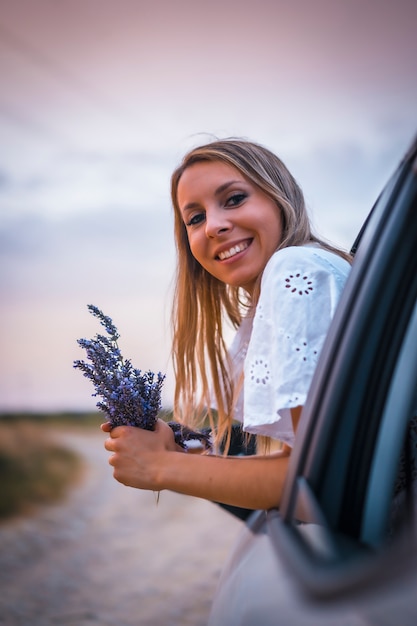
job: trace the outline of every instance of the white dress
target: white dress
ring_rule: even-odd
[[[269,261],[263,273],[260,295],[254,316],[246,318],[237,332],[230,349],[236,381],[244,369],[243,391],[236,408],[235,418],[242,422],[245,431],[278,439],[292,446],[294,442],[294,435],[289,408],[304,405],[316,365],[332,318],[350,270],[350,264],[341,257],[314,244],[285,248],[276,252]]]

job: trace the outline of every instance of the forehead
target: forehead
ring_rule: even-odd
[[[188,196],[192,195],[208,193],[213,193],[225,183],[235,181],[247,181],[243,175],[236,167],[220,161],[203,161],[190,165],[185,169],[180,178],[177,189],[177,198],[180,205],[185,201],[188,201]]]

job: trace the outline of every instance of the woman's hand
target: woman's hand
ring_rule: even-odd
[[[158,491],[164,488],[160,483],[160,472],[165,462],[169,461],[167,455],[173,452],[183,451],[175,442],[172,430],[164,421],[158,419],[154,432],[135,427],[127,426],[121,426],[111,429],[110,424],[106,423],[101,426],[102,430],[110,435],[104,445],[106,450],[113,453],[109,459],[109,464],[114,467],[113,474],[115,479],[127,486]]]

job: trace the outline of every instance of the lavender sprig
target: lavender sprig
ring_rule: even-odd
[[[156,376],[153,372],[149,371],[143,373],[132,366],[131,361],[123,358],[117,343],[120,336],[116,327],[110,318],[94,305],[88,305],[88,309],[100,322],[104,327],[108,336],[97,334],[93,340],[79,339],[78,344],[85,349],[90,364],[82,360],[74,360],[74,367],[81,370],[86,378],[91,379],[96,392],[91,395],[102,397],[96,406],[107,415],[112,427],[123,425],[131,425],[150,430],[154,429],[161,406],[161,391],[165,376],[159,372]]]
[[[159,372],[156,376],[152,371],[142,372],[132,366],[131,361],[123,358],[117,342],[120,337],[119,333],[111,318],[107,316],[94,305],[88,305],[88,309],[100,322],[105,329],[108,336],[97,334],[93,340],[79,339],[77,342],[86,352],[89,363],[82,360],[75,360],[73,364],[74,368],[81,370],[86,378],[92,381],[96,392],[91,395],[102,397],[96,406],[106,414],[112,427],[123,425],[135,426],[148,430],[154,430],[161,406],[161,392],[165,376]],[[174,433],[175,442],[184,449],[191,447],[190,441],[199,444],[206,450],[211,448],[209,435],[205,432],[197,432],[175,422],[167,422]]]

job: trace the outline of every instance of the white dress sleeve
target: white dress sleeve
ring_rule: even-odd
[[[314,246],[285,248],[275,253],[266,266],[262,279],[260,296],[254,316],[252,330],[244,363],[243,412],[243,427],[245,431],[278,439],[292,446],[294,439],[290,408],[304,405],[321,349],[350,269],[349,263],[337,255]]]

